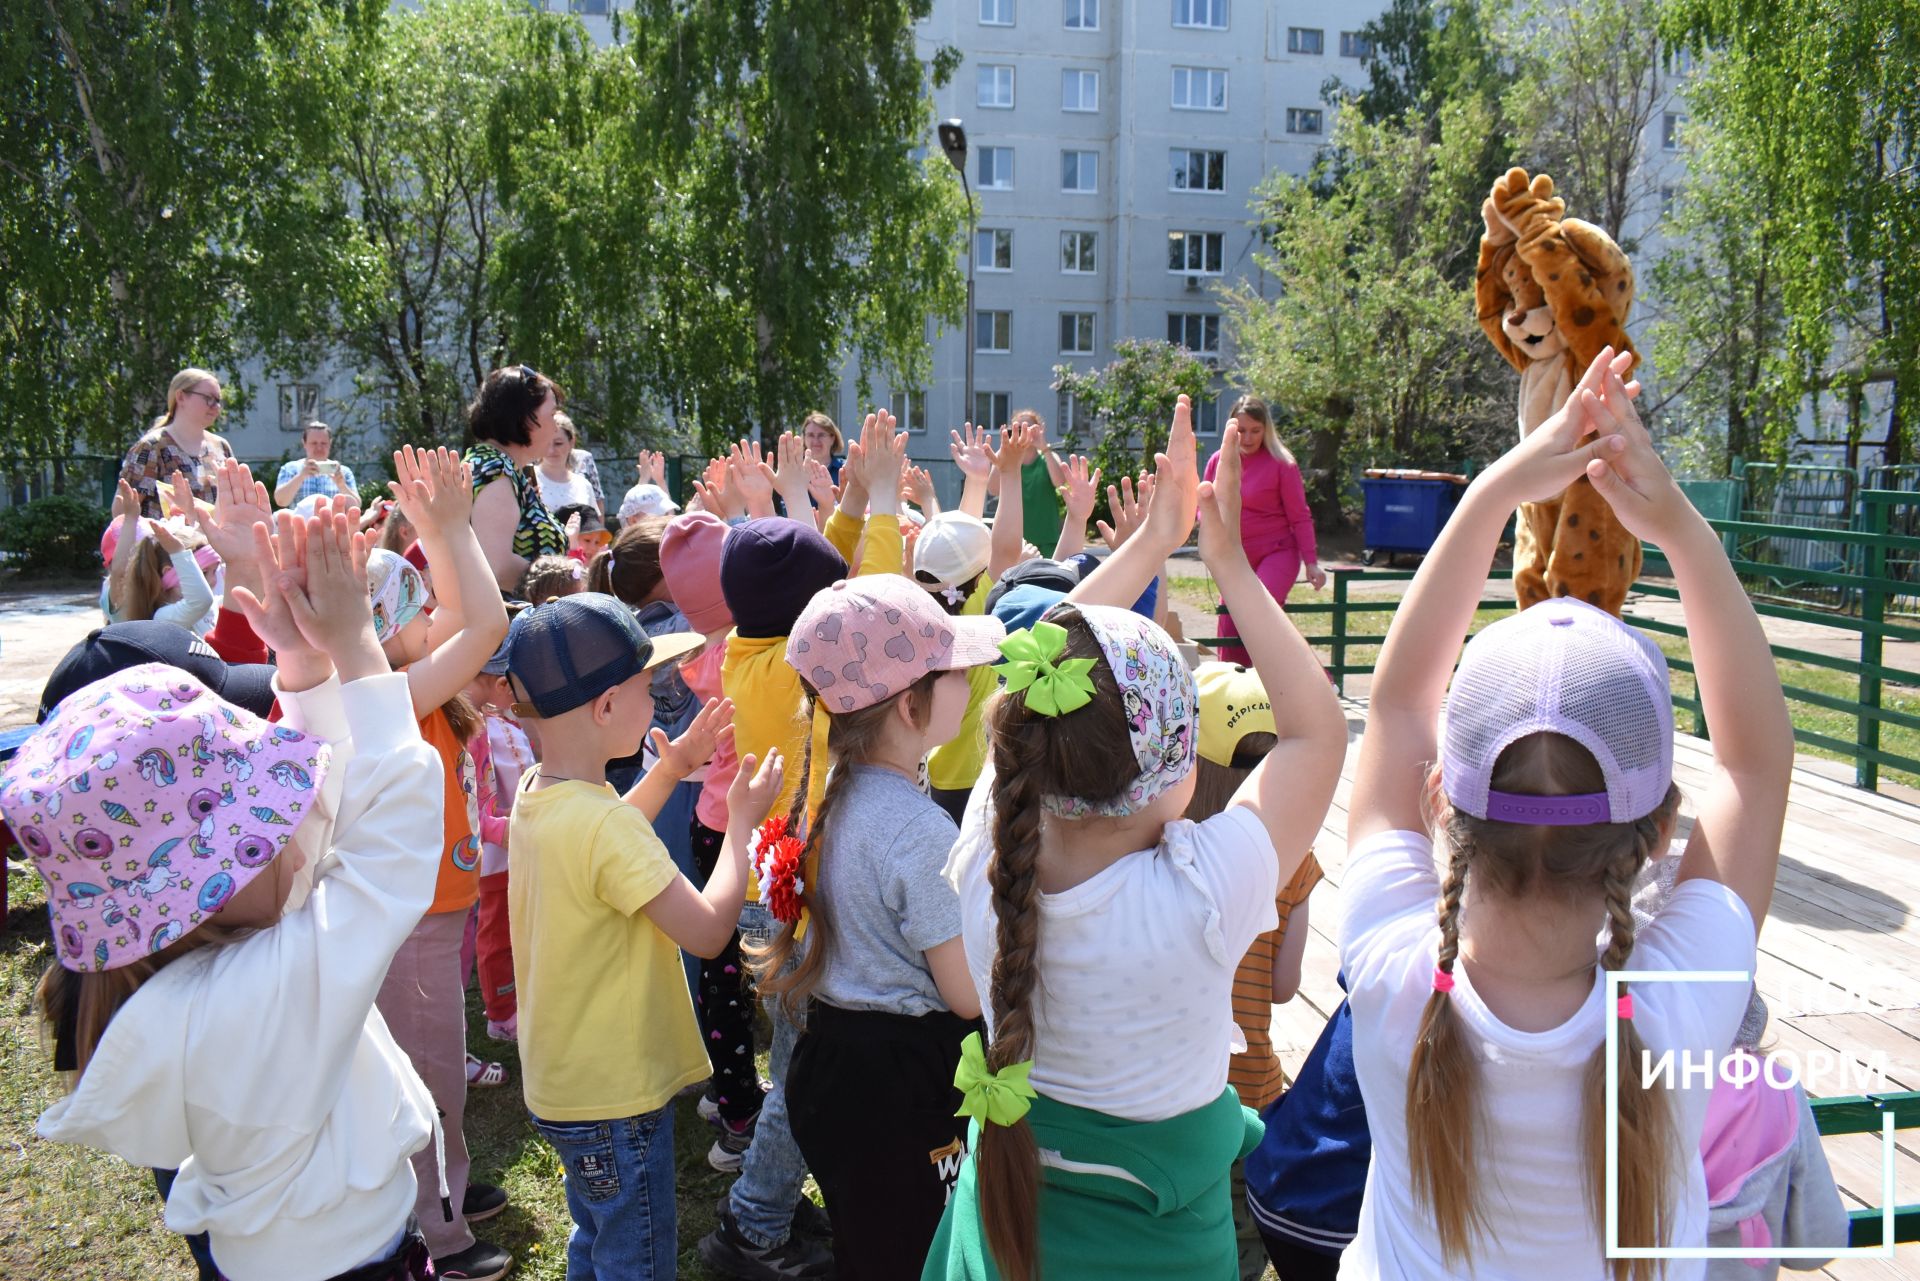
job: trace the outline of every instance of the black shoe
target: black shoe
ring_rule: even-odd
[[[729,1207],[723,1204],[720,1208],[718,1227],[698,1242],[698,1254],[708,1268],[736,1281],[822,1281],[833,1274],[832,1253],[823,1243],[794,1234],[781,1244],[770,1247],[755,1246],[738,1231]]]
[[[485,1221],[502,1213],[508,1206],[508,1195],[502,1187],[482,1183],[468,1183],[462,1205],[462,1216],[470,1223]]]
[[[823,1241],[831,1241],[832,1228],[828,1212],[803,1195],[796,1205],[791,1222],[791,1229],[795,1234]]]
[[[512,1267],[512,1256],[504,1249],[483,1241],[476,1241],[473,1245],[457,1254],[432,1259],[435,1275],[443,1281],[500,1281]]]

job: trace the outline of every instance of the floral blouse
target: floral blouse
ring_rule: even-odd
[[[210,431],[206,431],[200,455],[191,454],[180,446],[165,425],[152,428],[137,441],[125,456],[120,475],[139,493],[142,516],[158,519],[163,516],[159,492],[176,472],[184,472],[195,497],[211,503],[216,497],[214,473],[225,459],[232,456],[231,448],[224,439]]]
[[[527,470],[516,466],[510,457],[493,443],[482,441],[468,449],[465,459],[472,467],[473,492],[477,496],[484,487],[504,477],[513,485],[519,516],[511,547],[514,554],[530,561],[542,555],[566,553],[567,542],[563,529],[554,519],[542,499],[537,485]]]

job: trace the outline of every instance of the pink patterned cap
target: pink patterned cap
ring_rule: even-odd
[[[930,673],[992,664],[1000,658],[998,646],[1006,631],[998,619],[983,615],[948,616],[919,585],[900,575],[879,574],[838,581],[815,594],[793,626],[786,648],[786,661],[815,688],[828,712],[852,712],[883,702]]]
[[[1559,826],[1632,822],[1655,811],[1664,800],[1672,779],[1674,728],[1668,670],[1664,655],[1651,639],[1591,604],[1569,597],[1546,600],[1484,628],[1467,643],[1450,686],[1442,729],[1441,770],[1443,787],[1453,807],[1473,817],[1518,824]],[[1605,791],[1587,794],[1534,796],[1501,792],[1490,787],[1494,766],[1509,745],[1534,733],[1554,733],[1574,740],[1592,754],[1604,777]]]
[[[229,705],[181,669],[152,663],[131,667],[77,690],[63,701],[0,775],[0,810],[45,883],[58,960],[71,971],[109,970],[158,952],[214,915],[276,858],[310,809],[331,763],[327,744]]]

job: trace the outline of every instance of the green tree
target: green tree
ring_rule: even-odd
[[[1072,396],[1093,421],[1095,434],[1088,456],[1110,481],[1142,471],[1144,462],[1164,447],[1171,415],[1179,394],[1187,394],[1196,405],[1207,395],[1212,374],[1208,365],[1186,348],[1163,340],[1124,339],[1114,344],[1115,359],[1104,367],[1080,371],[1063,364],[1055,367],[1052,389]],[[1081,447],[1070,424],[1063,424],[1062,450],[1070,452]]]
[[[1885,461],[1902,464],[1914,457],[1910,417],[1920,391],[1920,113],[1920,16],[1910,0],[1669,0],[1663,34],[1701,60],[1693,139],[1717,133],[1719,153],[1702,184],[1765,197],[1736,212],[1747,224],[1752,266],[1777,288],[1784,330],[1777,342],[1766,332],[1754,408],[1770,452],[1784,452],[1804,403],[1832,389],[1855,400],[1869,383],[1888,387]],[[1693,340],[1709,348],[1721,335],[1705,331]],[[1711,209],[1717,196],[1709,192],[1700,205]]]
[[[0,399],[7,437],[23,454],[56,455],[83,448],[119,450],[161,409],[169,376],[188,362],[225,370],[252,353],[289,363],[315,351],[323,337],[307,321],[314,311],[360,290],[365,266],[355,243],[336,234],[344,206],[330,184],[313,181],[328,163],[342,61],[339,35],[365,26],[366,10],[345,0],[183,0],[163,6],[107,4],[96,0],[47,0],[8,6],[0,23],[0,86],[8,128],[0,133],[0,165],[9,189],[0,206],[0,262],[4,262],[4,337],[10,357],[0,369]]]
[[[1343,113],[1334,127],[1339,170],[1326,158],[1307,180],[1275,173],[1257,190],[1258,214],[1269,244],[1257,263],[1285,285],[1276,298],[1264,298],[1248,283],[1226,291],[1223,299],[1241,381],[1290,415],[1282,429],[1300,455],[1313,507],[1323,521],[1337,516],[1350,473],[1361,466],[1448,465],[1503,452],[1513,432],[1512,375],[1477,327],[1470,288],[1459,280],[1459,257],[1473,258],[1477,242],[1455,221],[1455,211],[1478,202],[1481,187],[1480,146],[1488,125],[1488,104],[1469,96],[1443,105],[1436,143],[1413,112],[1402,120],[1369,125],[1358,113]]]
[[[958,320],[964,299],[957,259],[964,211],[957,184],[941,158],[925,154],[932,124],[926,78],[944,84],[959,58],[949,49],[925,66],[915,50],[914,23],[930,13],[930,0],[800,0],[775,6],[741,3],[688,5],[675,0],[639,0],[626,47],[646,92],[637,95],[615,180],[619,196],[642,208],[662,209],[655,235],[639,247],[654,272],[646,292],[657,308],[654,331],[665,365],[660,382],[714,436],[749,420],[771,433],[826,399],[849,352],[860,370],[887,370],[896,384],[923,385],[930,370],[927,319]]]

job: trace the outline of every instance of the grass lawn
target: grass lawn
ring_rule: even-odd
[[[150,1175],[116,1158],[86,1149],[41,1141],[34,1134],[35,1119],[61,1092],[31,1008],[34,987],[52,955],[41,883],[30,870],[12,873],[10,911],[0,943],[0,1278],[85,1277],[92,1281],[193,1281],[195,1272],[183,1242],[165,1229]],[[466,1122],[474,1178],[506,1186],[513,1202],[503,1215],[481,1226],[482,1234],[516,1256],[515,1278],[556,1281],[565,1276],[565,1245],[570,1223],[564,1200],[562,1173],[554,1154],[526,1120],[515,1048],[488,1040],[476,997],[469,1008],[469,1045],[475,1052],[506,1063],[510,1080],[502,1088],[469,1092]],[[688,1099],[677,1105],[680,1277],[700,1281],[715,1277],[698,1260],[694,1245],[714,1224],[714,1205],[733,1177],[714,1172],[705,1160],[713,1136]]]
[[[1847,673],[1795,662],[1776,661],[1782,683],[1839,699],[1857,700],[1859,683]],[[1789,699],[1789,713],[1796,728],[1852,742],[1856,734],[1856,721],[1844,712]],[[1211,579],[1204,577],[1172,577],[1172,596],[1181,603],[1204,612],[1213,611],[1219,598]],[[1920,759],[1920,732],[1890,724],[1881,725],[1881,750]],[[1882,707],[1920,716],[1920,689],[1889,684],[1882,688]],[[1394,615],[1389,610],[1354,616],[1348,631],[1368,635],[1384,635]],[[1289,605],[1332,602],[1331,589],[1315,591],[1301,584],[1289,596]],[[1689,659],[1690,649],[1683,638],[1657,634],[1653,637],[1670,659]],[[1354,645],[1347,648],[1348,665],[1371,665],[1377,660],[1379,645]],[[1303,615],[1301,625],[1311,634],[1326,635],[1332,628],[1331,614]],[[1676,696],[1697,697],[1692,674],[1674,670],[1670,679]],[[1801,742],[1796,750],[1811,756],[1840,761],[1852,760],[1846,754]],[[1511,610],[1476,610],[1473,626],[1475,630],[1510,614]],[[1883,767],[1883,778],[1920,787],[1920,775]],[[1676,722],[1682,730],[1693,731],[1693,714],[1681,709]],[[1329,648],[1316,647],[1323,661],[1332,661]]]

